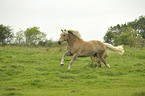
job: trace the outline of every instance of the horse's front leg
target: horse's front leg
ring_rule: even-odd
[[[66,55],[67,56],[71,54],[69,51],[67,52],[62,56],[61,65],[62,67],[64,64],[64,60]]]
[[[71,59],[70,64],[68,68],[69,69],[70,69],[72,64],[74,61],[78,56],[77,54],[74,54],[72,60]]]

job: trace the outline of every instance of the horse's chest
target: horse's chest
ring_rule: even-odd
[[[77,52],[79,49],[80,48],[72,47],[68,47],[70,46],[67,47],[68,51],[69,51],[73,54]]]

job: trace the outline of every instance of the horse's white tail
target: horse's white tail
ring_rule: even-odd
[[[123,45],[118,46],[114,46],[110,44],[106,43],[103,44],[105,44],[107,49],[106,51],[107,55],[109,53],[117,53],[121,55],[124,53],[123,46]]]

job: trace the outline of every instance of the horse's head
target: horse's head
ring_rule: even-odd
[[[61,32],[60,37],[58,43],[59,44],[60,44],[64,41],[67,41],[68,39],[68,33],[65,29],[64,32],[61,28],[62,34]]]

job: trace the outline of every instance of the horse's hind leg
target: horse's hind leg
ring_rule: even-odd
[[[109,67],[110,69],[110,67],[109,63],[108,65],[106,61],[102,56],[101,61],[107,66],[105,67]]]
[[[90,56],[90,57],[92,61],[92,67],[95,67],[95,65],[97,61],[97,56]]]
[[[98,67],[101,66],[101,62],[102,54],[97,54],[97,60],[98,64],[96,68],[100,68]]]

